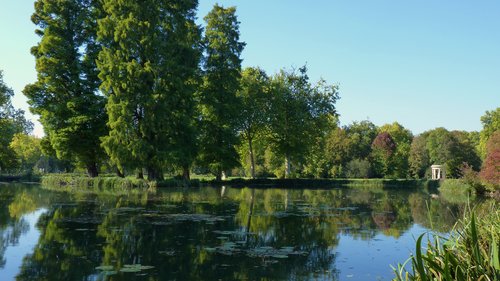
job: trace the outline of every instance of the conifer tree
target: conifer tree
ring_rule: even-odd
[[[28,98],[31,112],[40,115],[40,120],[50,144],[57,154],[58,159],[75,160],[86,168],[89,175],[93,177],[98,176],[98,166],[104,155],[99,138],[106,133],[104,107],[105,99],[98,91],[99,80],[97,76],[96,57],[100,47],[96,42],[96,19],[100,13],[99,1],[83,0],[69,0],[65,1],[45,0],[36,0],[32,20],[39,28],[34,32],[41,37],[41,41],[30,50],[36,59],[37,81],[25,87],[24,93]]]
[[[204,63],[204,78],[201,90],[201,115],[200,162],[209,168],[219,181],[223,172],[238,165],[238,155],[234,146],[238,143],[237,132],[240,102],[236,94],[239,89],[239,80],[241,76],[241,54],[245,45],[239,38],[239,23],[237,19],[235,7],[225,8],[216,4],[205,18],[206,24],[205,36],[204,40],[206,56]]]
[[[118,1],[104,0],[105,17],[99,21],[99,38],[104,47],[99,56],[98,63],[103,84],[101,88],[108,98],[106,109],[109,116],[108,122],[109,134],[103,138],[103,146],[113,162],[121,169],[146,169],[149,179],[162,179],[162,169],[169,163],[183,168],[186,177],[189,177],[189,167],[196,155],[195,114],[194,94],[196,89],[201,55],[200,45],[200,29],[195,23],[195,12],[198,2],[194,0],[148,0],[139,2],[131,0]]]

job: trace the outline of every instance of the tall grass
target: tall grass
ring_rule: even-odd
[[[463,219],[458,222],[449,237],[444,237],[434,234],[427,244],[427,250],[422,251],[422,241],[426,234],[419,236],[416,242],[415,254],[403,265],[399,264],[397,268],[393,268],[396,276],[393,280],[400,281],[454,280],[463,281],[476,281],[480,280],[489,281],[500,280],[500,211],[497,203],[493,202],[486,210],[468,210]],[[411,270],[407,270],[405,265],[411,262]]]

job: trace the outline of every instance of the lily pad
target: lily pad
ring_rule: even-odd
[[[95,269],[105,271],[110,271],[114,269],[114,267],[109,265],[103,265],[95,267]]]
[[[132,264],[130,265],[124,265],[123,268],[120,269],[120,272],[131,272],[129,273],[135,272],[139,272],[143,270],[146,270],[154,268],[154,266],[149,266],[138,264]]]

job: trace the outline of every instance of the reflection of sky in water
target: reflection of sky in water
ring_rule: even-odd
[[[39,218],[47,210],[43,209],[40,209],[36,211],[23,216],[21,219],[25,221],[29,226],[27,232],[21,234],[18,241],[15,245],[10,244],[8,245],[4,255],[6,262],[5,266],[2,268],[0,268],[0,272],[1,280],[4,281],[15,280],[15,277],[18,273],[24,257],[28,254],[31,253],[36,244],[37,244],[40,233],[38,229],[37,230],[35,226]]]
[[[0,281],[18,280],[101,280],[113,270],[113,280],[222,280],[233,279],[256,280],[263,278],[270,280],[390,280],[394,277],[390,264],[403,263],[414,250],[416,238],[430,228],[425,223],[427,219],[427,205],[439,219],[435,221],[445,226],[454,223],[446,221],[456,216],[444,216],[453,207],[437,200],[430,202],[429,195],[418,191],[343,189],[321,190],[238,189],[226,188],[224,197],[220,197],[220,190],[216,188],[184,189],[166,189],[146,197],[56,193],[36,188],[24,190],[13,189],[6,198],[15,198],[14,202],[3,206],[27,213],[42,206],[47,207],[21,216],[24,232],[18,231],[18,242],[9,242],[5,252],[6,266],[0,269]],[[152,268],[134,273],[125,266],[139,263]],[[35,226],[43,215],[38,227],[42,230],[42,236]],[[104,270],[100,266],[107,266],[112,270]],[[5,208],[4,212],[9,218],[9,211]],[[9,231],[10,225],[3,232]]]
[[[394,276],[393,272],[388,264],[388,260],[395,268],[398,263],[403,263],[415,250],[415,242],[419,235],[428,230],[416,224],[414,224],[409,230],[403,233],[398,239],[378,233],[373,239],[367,240],[355,239],[351,236],[341,234],[338,246],[331,250],[338,255],[335,266],[339,273],[339,280],[391,280]],[[380,272],[376,276],[372,272]]]

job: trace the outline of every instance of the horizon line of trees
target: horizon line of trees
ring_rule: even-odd
[[[36,59],[37,81],[25,87],[23,92],[28,98],[31,112],[39,115],[45,132],[43,140],[31,140],[14,134],[30,132],[28,125],[9,134],[12,148],[3,149],[23,153],[21,147],[37,146],[46,157],[43,171],[82,168],[92,177],[98,176],[100,170],[113,171],[120,176],[134,174],[141,179],[146,174],[150,180],[162,180],[164,173],[179,174],[188,180],[191,172],[211,173],[219,180],[229,173],[253,178],[274,175],[280,177],[351,177],[420,178],[428,176],[430,164],[444,164],[450,177],[460,177],[465,168],[478,172],[483,167],[481,175],[498,184],[500,107],[482,117],[483,128],[481,132],[448,131],[441,127],[416,136],[397,122],[379,127],[366,120],[339,128],[335,103],[339,98],[338,87],[321,79],[315,83],[310,82],[306,66],[295,69],[284,69],[270,76],[257,66],[241,70],[241,56],[245,43],[240,41],[239,26],[235,7],[225,8],[216,4],[204,19],[206,24],[204,28],[195,23],[198,2],[194,0],[148,0],[142,4],[129,0],[119,2],[110,0],[71,0],[60,2],[37,0],[32,20],[39,28],[35,31],[42,39],[31,51]],[[28,167],[35,157],[19,156],[25,163],[0,164],[2,171],[10,167]],[[12,95],[11,90],[0,81],[6,96]]]

